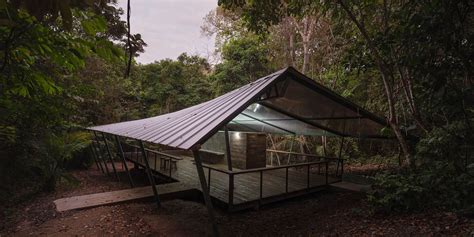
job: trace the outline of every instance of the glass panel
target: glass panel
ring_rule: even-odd
[[[287,78],[284,82],[284,87],[279,86],[284,94],[276,98],[269,98],[263,102],[283,111],[289,115],[294,115],[303,119],[310,121],[341,133],[357,137],[379,136],[383,125],[366,118],[361,117],[359,113],[343,105],[340,101],[336,101],[325,95],[295,80]],[[302,122],[297,122],[289,117],[263,106],[252,105],[245,112],[250,111],[258,114],[259,118],[263,118],[264,121],[286,128],[298,134],[305,135],[325,135],[320,129]]]

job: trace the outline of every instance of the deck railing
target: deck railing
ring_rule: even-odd
[[[326,186],[331,183],[329,179],[339,181],[335,178],[339,177],[339,168],[342,175],[343,167],[343,160],[336,158],[326,157],[309,154],[272,150],[267,150],[267,152],[271,152],[296,156],[306,157],[306,162],[301,163],[250,169],[242,170],[235,170],[231,171],[206,164],[202,166],[207,169],[207,188],[210,193],[213,186],[212,179],[213,173],[221,173],[228,177],[228,197],[227,201],[229,209],[233,209],[234,205],[235,185],[239,183],[234,182],[241,176],[254,174],[258,174],[258,186],[249,187],[257,190],[255,199],[249,200],[249,202],[256,201],[260,204],[268,198],[300,191],[308,191],[313,190],[318,187]],[[172,178],[172,161],[176,162],[183,159],[181,157],[150,149],[145,149],[149,161],[154,160],[154,170],[159,171],[163,171],[162,166],[163,162],[168,162],[169,173],[159,172]],[[271,194],[264,197],[265,184],[264,180],[265,174],[277,170],[285,170],[284,180],[276,181],[272,181],[273,185],[277,182],[281,182],[281,192]],[[124,145],[127,154],[127,158],[136,164],[144,167],[143,156],[140,147],[129,144]],[[305,182],[303,187],[301,180],[296,183],[294,187],[289,187],[293,184],[290,181],[290,170],[292,175],[298,174],[300,179],[304,177],[300,174],[305,174]],[[319,175],[322,182],[312,182],[312,175]],[[329,165],[334,165],[336,169],[331,169]],[[317,166],[317,173],[313,172]],[[336,171],[332,175],[330,171]],[[157,166],[158,162],[160,165],[159,169]],[[313,161],[308,160],[313,159]]]
[[[313,188],[318,187],[324,186],[330,184],[328,174],[329,176],[329,163],[334,159],[324,159],[322,160],[302,163],[277,166],[260,168],[232,171],[221,169],[204,164],[203,163],[203,167],[208,169],[207,180],[207,185],[210,193],[212,184],[212,172],[218,172],[224,174],[228,176],[228,206],[230,210],[234,204],[234,181],[236,177],[241,175],[255,173],[259,173],[259,188],[257,201],[261,203],[264,198],[268,198],[263,196],[264,185],[265,183],[263,181],[265,172],[284,169],[285,171],[285,190],[282,194],[289,194],[289,170],[291,169],[306,168],[306,187],[302,189],[293,191],[309,190]],[[320,173],[320,167],[323,166],[325,170],[324,171],[324,177],[325,181],[323,185],[319,184],[317,185],[311,183],[311,168],[317,165]]]
[[[327,161],[335,164],[334,177],[341,177],[343,173],[344,169],[344,160],[340,158],[322,156],[311,154],[292,152],[283,151],[277,150],[267,149],[266,151],[270,153],[283,154],[290,156],[294,156],[298,157],[298,156],[302,157],[306,159],[306,162],[310,162],[310,157],[314,162],[314,159],[321,160],[327,160]],[[320,170],[320,166],[318,169]],[[289,158],[288,161],[290,160]]]
[[[172,173],[173,169],[172,166],[173,162],[176,162],[183,159],[181,157],[165,153],[151,149],[145,148],[146,154],[147,152],[147,157],[149,161],[153,158],[154,170],[159,171],[163,169],[166,170],[166,166],[168,166],[169,173],[160,172],[160,174],[164,174],[170,178],[172,178]],[[133,145],[129,144],[125,144],[125,148],[129,154],[126,158],[137,164],[137,165],[145,167],[143,163],[143,155],[140,147]],[[159,162],[160,167],[156,167]]]

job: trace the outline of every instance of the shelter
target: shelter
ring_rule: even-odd
[[[220,130],[224,131],[226,147],[225,152],[228,166],[229,178],[229,185],[232,177],[232,187],[229,187],[229,196],[233,192],[235,171],[232,174],[232,162],[229,132],[243,132],[302,135],[313,136],[329,136],[375,138],[385,138],[380,131],[387,126],[385,120],[371,113],[314,81],[293,68],[289,67],[262,78],[209,101],[175,112],[148,118],[93,127],[87,129],[100,133],[115,135],[119,145],[118,136],[133,139],[140,141],[140,147],[147,169],[150,170],[147,152],[142,142],[164,145],[179,149],[193,151],[195,162],[206,204],[212,217],[212,206],[209,195],[210,173],[214,168],[202,164],[201,146]],[[258,169],[254,172],[260,172],[260,199],[262,199],[262,178],[264,170]],[[308,190],[310,187],[310,166],[315,164],[307,162]],[[297,167],[283,167],[286,171],[286,191],[288,194],[288,169]],[[325,157],[326,173],[326,186],[328,182],[328,159]],[[207,181],[202,167],[210,169]],[[127,159],[122,151],[122,159]],[[269,166],[262,169],[275,169]],[[300,154],[308,158],[308,154]]]

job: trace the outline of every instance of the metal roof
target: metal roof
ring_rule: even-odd
[[[380,129],[386,126],[385,120],[376,116],[310,79],[293,68],[289,67],[276,72],[209,101],[175,112],[148,118],[93,127],[87,129],[183,149],[192,149],[195,145],[204,143],[211,136],[227,123],[230,129],[240,131],[253,131],[310,135],[332,135],[347,136],[380,137]]]

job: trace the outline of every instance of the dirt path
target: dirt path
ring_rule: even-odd
[[[368,207],[361,194],[346,192],[326,192],[273,205],[254,211],[247,211],[230,215],[219,211],[217,217],[222,236],[272,236],[276,235],[329,236],[347,235],[362,236],[386,235],[393,236],[417,236],[450,235],[454,236],[474,234],[474,222],[449,213],[435,211],[415,214],[401,214],[386,216],[369,214]],[[151,202],[130,203],[62,213],[55,213],[52,200],[61,197],[127,188],[126,182],[118,183],[92,170],[87,171],[77,171],[72,173],[82,184],[72,189],[60,189],[55,193],[45,194],[21,206],[11,219],[11,223],[0,235],[15,236],[101,236],[105,235],[158,236],[209,236],[207,213],[204,205],[196,202],[178,200],[166,201],[159,210]]]

